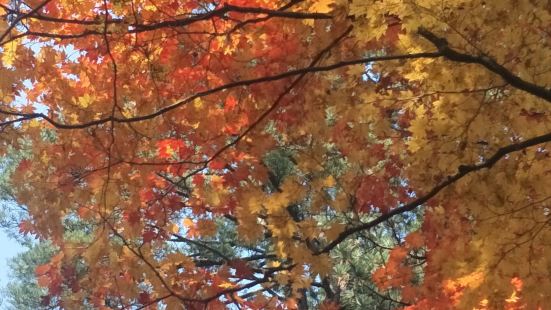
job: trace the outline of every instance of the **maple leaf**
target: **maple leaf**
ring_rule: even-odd
[[[35,273],[37,276],[41,276],[47,273],[50,269],[50,265],[48,264],[42,264],[44,265],[40,265],[35,268]]]
[[[179,159],[185,158],[191,153],[190,149],[186,146],[184,141],[179,139],[165,139],[157,142],[158,153],[160,158],[165,159],[170,159],[174,157],[181,158]]]
[[[319,307],[338,308],[327,299],[340,300],[346,309],[347,296],[358,296],[353,307],[394,306],[408,302],[410,309],[489,308],[501,305],[511,308],[542,308],[551,298],[551,283],[547,197],[551,197],[549,170],[551,80],[547,31],[551,22],[548,5],[541,1],[410,1],[340,0],[275,1],[262,0],[208,1],[2,1],[0,27],[0,127],[2,131],[3,181],[25,214],[18,227],[21,235],[35,234],[49,241],[61,251],[47,264],[36,266],[37,282],[49,291],[47,301],[66,308],[124,306],[134,300],[152,307],[203,309],[243,308],[260,309],[299,308],[313,300],[326,300]],[[375,284],[381,291],[391,289],[392,302],[383,294],[368,294]]]
[[[143,305],[149,304],[151,300],[150,294],[147,292],[140,292],[138,296],[138,302]]]
[[[424,242],[424,239],[421,233],[419,232],[414,232],[410,234],[405,238],[407,244],[414,248],[418,248],[423,246]]]
[[[209,163],[209,167],[216,170],[222,169],[226,167],[226,163],[224,161],[220,160],[214,160]]]
[[[49,275],[39,275],[41,276],[37,276],[37,283],[40,287],[44,287],[46,288],[50,286],[51,284],[52,283],[50,278]]]
[[[156,238],[157,238],[157,233],[153,231],[149,230],[146,230],[142,235],[143,243],[149,243]]]
[[[235,273],[236,277],[247,279],[252,279],[254,278],[254,274],[250,267],[248,265],[246,261],[242,260],[232,260],[227,264],[231,267],[235,269]]]
[[[23,173],[29,170],[32,166],[32,161],[25,159],[21,161],[18,166],[18,170],[22,173]]]
[[[139,223],[141,218],[141,214],[137,211],[133,210],[126,210],[123,216],[126,221],[131,225],[134,225]]]
[[[326,237],[327,235],[328,240],[335,240],[346,228],[347,227],[343,224],[339,223],[333,223],[329,229],[325,231]]]
[[[217,228],[216,224],[213,220],[205,219],[199,219],[196,224],[196,228],[201,236],[212,236],[216,234]]]
[[[523,286],[523,282],[522,279],[518,278],[519,277],[515,277],[511,279],[511,283],[516,291],[518,292],[522,291]]]
[[[224,105],[224,110],[226,113],[231,111],[236,107],[238,102],[237,101],[234,96],[229,95],[231,96],[226,97],[226,99]]]
[[[326,255],[321,255],[312,261],[312,272],[320,275],[321,276],[325,276],[329,274],[331,270],[332,266],[332,263],[330,257]]]
[[[31,220],[24,220],[19,223],[19,232],[24,235],[30,234],[34,234],[35,233],[35,229],[34,225]]]
[[[366,212],[370,209],[375,208],[379,208],[384,212],[388,211],[389,207],[391,207],[387,205],[388,200],[386,196],[388,195],[387,186],[384,181],[376,177],[372,176],[366,176],[362,181],[361,185],[358,189],[356,193],[356,197],[358,202],[359,210]]]
[[[19,40],[14,40],[9,43],[3,46],[3,50],[1,59],[4,66],[8,67],[12,67],[16,59],[17,55],[16,51],[19,44]]]
[[[325,301],[320,305],[319,310],[337,310],[341,309],[341,308],[338,303],[337,303],[333,301]]]

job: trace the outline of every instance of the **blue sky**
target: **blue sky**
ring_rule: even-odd
[[[19,253],[25,250],[20,244],[13,240],[8,237],[4,232],[0,230],[0,287],[4,287],[6,285],[8,278],[8,271],[7,260],[12,257]]]

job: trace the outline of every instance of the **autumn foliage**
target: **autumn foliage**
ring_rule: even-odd
[[[306,304],[324,309],[341,309],[341,291],[358,279],[335,277],[336,252],[368,238],[381,251],[383,259],[367,276],[380,296],[395,296],[394,306],[410,309],[545,309],[551,297],[550,159],[551,123],[551,8],[546,1],[527,0],[401,1],[349,0],[101,0],[77,1],[59,0],[0,0],[0,119],[2,154],[20,158],[10,178],[15,198],[30,214],[20,225],[21,233],[52,240],[59,250],[49,263],[36,268],[37,283],[49,290],[43,302],[64,308],[167,309],[304,309]],[[66,220],[82,221],[90,241],[74,240],[64,235]],[[307,293],[316,289],[323,298],[317,301],[307,300]],[[394,236],[390,245],[376,241],[382,234]]]

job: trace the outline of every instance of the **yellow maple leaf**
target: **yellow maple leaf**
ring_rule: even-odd
[[[234,287],[236,285],[231,282],[223,281],[225,282],[223,282],[219,284],[218,283],[218,287],[225,289],[229,289]]]
[[[206,192],[206,202],[210,205],[214,207],[216,207],[220,205],[221,203],[221,199],[218,191],[212,190]]]
[[[519,301],[521,299],[516,295],[518,294],[514,291],[509,298],[505,299],[505,302],[508,303],[515,303]]]
[[[2,58],[2,63],[7,67],[12,67],[16,59],[16,51],[19,44],[17,39],[8,43],[3,46]]]
[[[175,233],[173,234],[177,234],[179,232],[180,228],[177,224],[173,223],[174,224],[171,224],[169,228],[170,232]]]
[[[86,108],[90,105],[93,100],[93,96],[92,98],[89,94],[85,94],[85,95],[79,97],[75,99],[73,99],[74,104],[82,108]]]
[[[334,187],[336,183],[336,182],[333,176],[331,175],[324,179],[323,186],[326,187]]]
[[[335,0],[317,0],[312,4],[310,6],[310,10],[314,12],[321,13],[327,13],[332,12],[338,2]]]
[[[196,98],[193,102],[193,104],[194,108],[198,110],[202,108],[203,106],[203,100],[202,102],[201,98]]]

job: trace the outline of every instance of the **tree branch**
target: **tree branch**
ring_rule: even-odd
[[[443,57],[456,62],[467,63],[473,63],[481,65],[490,71],[500,76],[504,80],[512,86],[518,89],[523,90],[535,96],[545,100],[551,103],[551,89],[532,83],[526,81],[513,74],[510,70],[499,64],[489,56],[487,55],[474,56],[469,54],[461,53],[451,48],[446,39],[437,36],[433,33],[422,27],[418,29],[418,33],[433,44],[434,44]]]
[[[420,53],[397,55],[379,56],[369,57],[352,60],[338,62],[324,66],[315,66],[292,70],[283,73],[229,83],[200,92],[186,98],[173,104],[160,109],[157,111],[149,114],[127,118],[115,117],[107,117],[87,122],[75,124],[70,124],[60,123],[47,115],[42,113],[24,113],[6,110],[0,110],[0,114],[10,115],[23,117],[23,120],[42,119],[59,129],[82,129],[110,122],[121,123],[131,123],[144,121],[153,119],[172,110],[176,109],[197,99],[223,91],[239,87],[247,86],[280,80],[298,75],[325,72],[348,66],[380,61],[385,61],[428,58],[437,58],[443,55],[439,52],[424,52]]]
[[[551,142],[551,133],[539,136],[517,143],[500,148],[495,154],[482,163],[471,165],[460,165],[456,174],[449,176],[442,182],[434,187],[428,193],[409,203],[395,209],[371,221],[355,227],[349,228],[342,232],[337,238],[327,245],[320,251],[314,254],[319,255],[330,251],[349,237],[355,233],[370,229],[381,223],[386,221],[396,215],[411,211],[427,202],[445,188],[455,183],[470,173],[485,169],[489,169],[494,165],[502,158],[508,154],[522,150],[526,148],[548,142]]]
[[[29,12],[18,17],[0,37],[0,46],[10,41],[3,42],[4,39],[20,20],[31,18],[53,23],[87,25],[110,25],[114,24],[123,25],[127,25],[127,34],[133,34],[156,30],[164,28],[181,27],[185,27],[198,22],[207,21],[215,17],[226,19],[228,13],[235,13],[265,15],[265,17],[241,22],[238,26],[242,24],[266,20],[270,18],[303,19],[331,19],[332,15],[320,13],[300,12],[284,11],[295,2],[276,10],[259,7],[251,7],[226,4],[219,8],[200,14],[195,14],[189,17],[178,19],[163,21],[149,24],[129,23],[125,20],[120,18],[107,19],[103,21],[95,19],[93,20],[87,20],[65,19],[42,15],[37,12],[51,0],[48,0]],[[97,31],[87,30],[80,33],[61,34],[40,32],[26,32],[18,34],[17,37],[33,36],[63,39],[80,38],[91,35],[102,35],[105,33]],[[7,12],[13,11],[6,7],[2,8]],[[110,31],[106,34],[112,34]]]
[[[0,36],[0,42],[2,42],[11,32],[17,25],[20,21],[34,14],[48,4],[51,0],[45,0],[33,9],[30,11],[17,17],[9,26]]]

